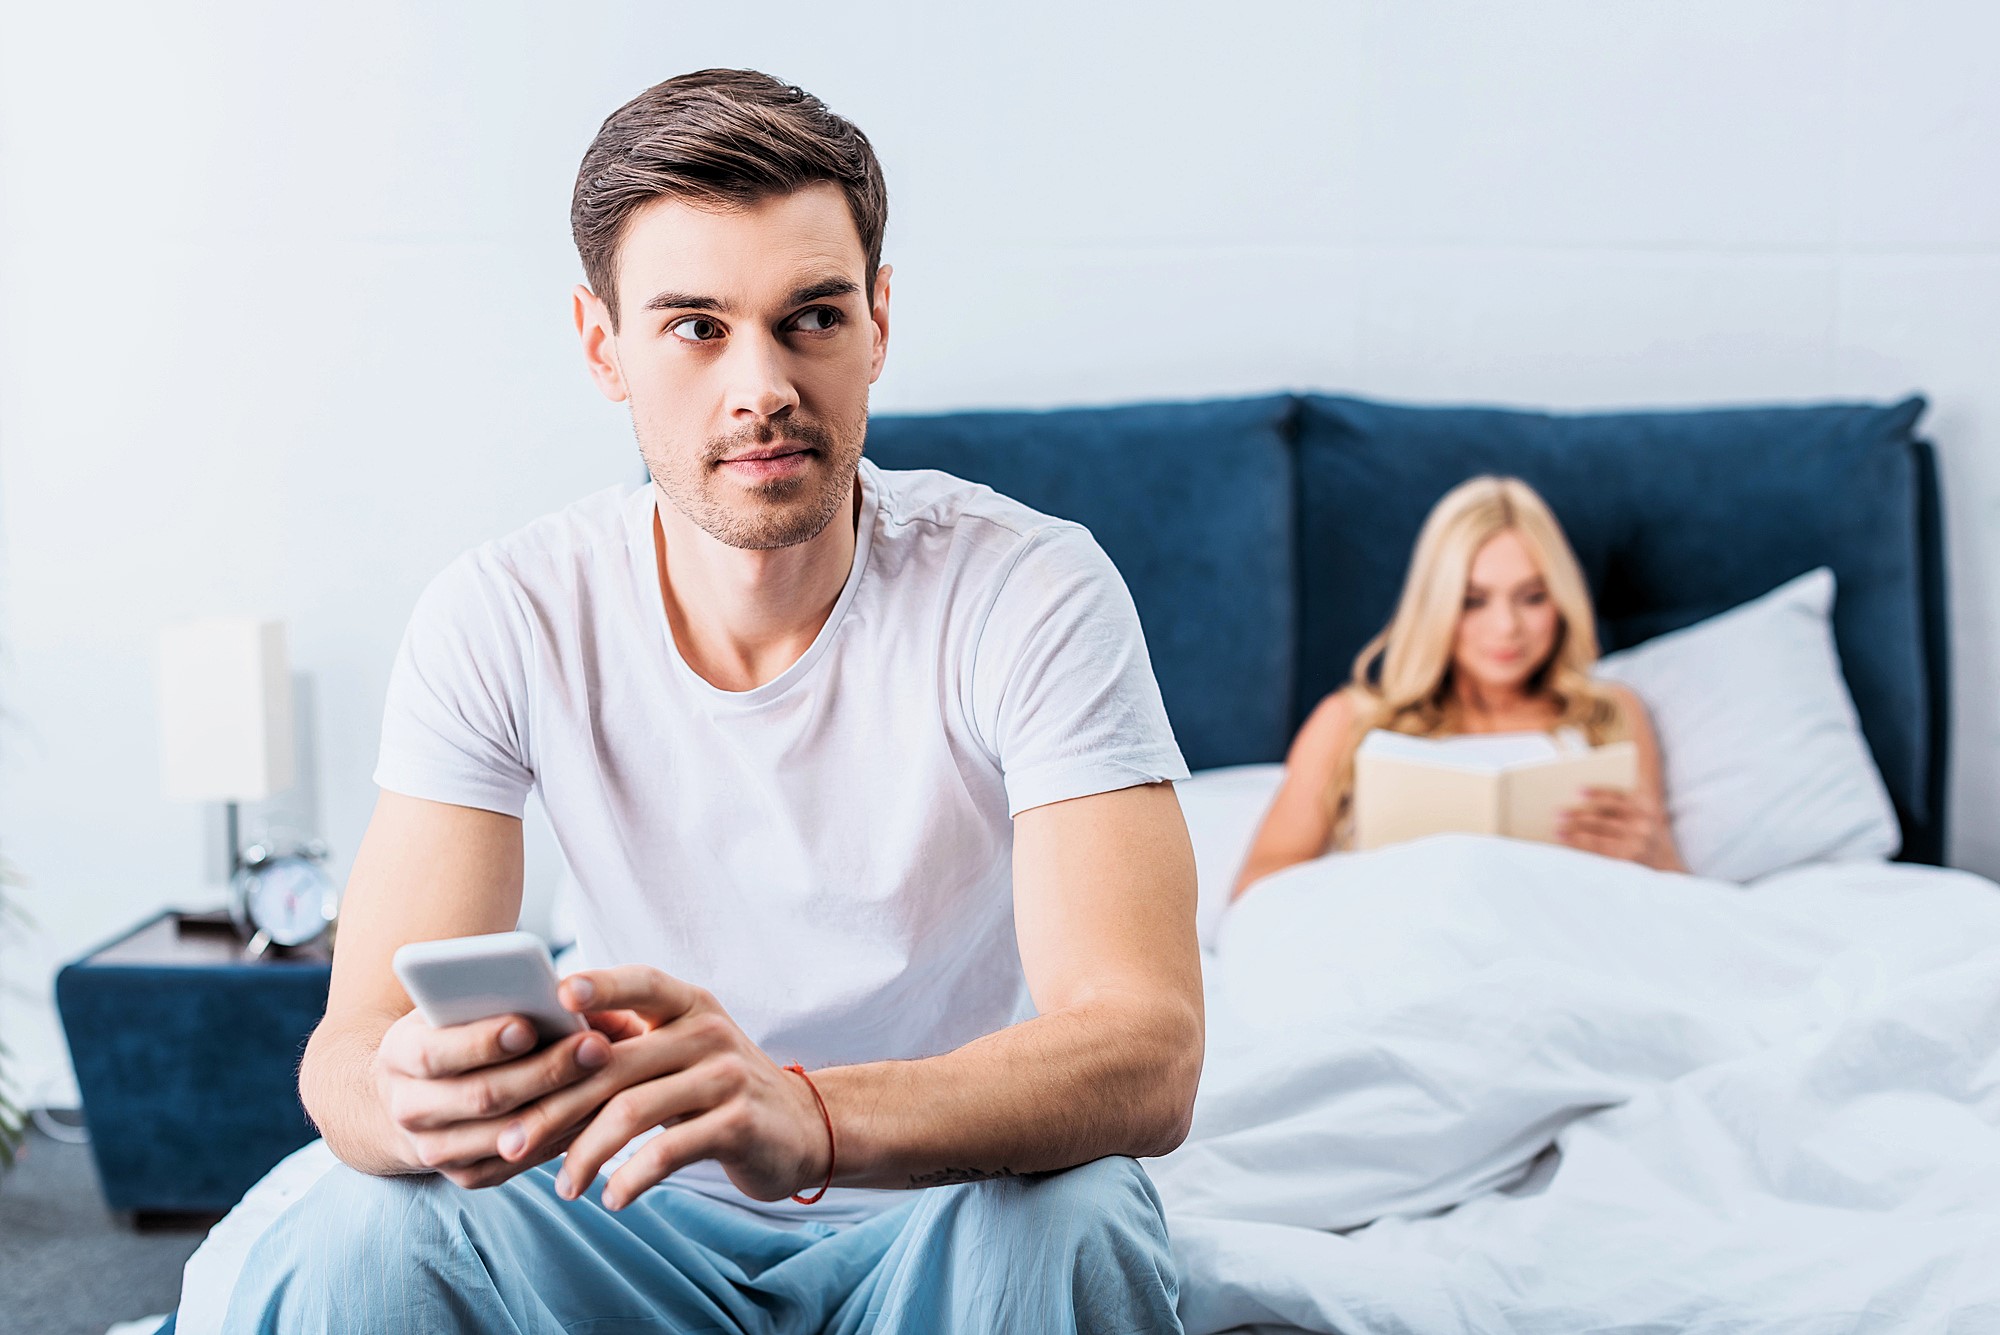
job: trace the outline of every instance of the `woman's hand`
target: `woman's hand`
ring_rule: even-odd
[[[1659,804],[1636,792],[1606,788],[1586,788],[1579,804],[1558,814],[1556,836],[1560,842],[1579,849],[1664,870],[1677,869],[1666,812]]]
[[[556,1189],[567,1200],[582,1195],[604,1163],[632,1140],[655,1127],[663,1127],[614,1174],[601,1196],[606,1209],[617,1210],[675,1171],[699,1160],[718,1160],[736,1186],[753,1199],[775,1201],[824,1182],[830,1150],[826,1126],[808,1082],[779,1067],[751,1041],[710,994],[648,966],[631,965],[572,974],[558,991],[566,1008],[588,1014],[592,1026],[614,1036],[609,1065],[590,1080],[547,1096],[525,1109],[499,1140],[500,1153],[510,1160],[535,1160],[581,1116],[590,1119],[571,1144]]]

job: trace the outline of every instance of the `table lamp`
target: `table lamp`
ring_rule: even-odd
[[[244,864],[238,826],[239,803],[263,800],[291,786],[295,777],[293,701],[284,623],[245,617],[211,617],[170,625],[161,632],[159,687],[163,792],[169,800],[225,803],[229,874],[233,878]]]

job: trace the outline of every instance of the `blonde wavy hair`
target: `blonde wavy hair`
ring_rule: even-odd
[[[1441,736],[1463,731],[1452,679],[1453,651],[1473,560],[1486,543],[1503,532],[1515,532],[1536,562],[1559,617],[1555,646],[1528,682],[1530,692],[1549,694],[1559,710],[1555,728],[1574,727],[1594,746],[1625,738],[1630,724],[1617,697],[1590,676],[1600,650],[1588,586],[1561,527],[1542,498],[1521,479],[1482,475],[1459,485],[1437,502],[1420,531],[1396,611],[1389,623],[1357,655],[1346,691],[1355,712],[1341,759],[1325,794],[1338,847],[1350,843],[1354,753],[1361,739],[1374,728],[1421,736]]]

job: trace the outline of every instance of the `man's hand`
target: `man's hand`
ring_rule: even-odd
[[[1561,843],[1580,849],[1657,868],[1668,868],[1671,864],[1668,820],[1662,807],[1639,794],[1610,788],[1586,788],[1581,795],[1581,804],[1559,813],[1556,834]]]
[[[573,1087],[611,1059],[611,1040],[594,1028],[523,1057],[535,1040],[533,1026],[521,1016],[500,1016],[458,1025],[434,1028],[413,1009],[388,1027],[376,1051],[372,1074],[378,1096],[404,1143],[405,1157],[467,1188],[495,1185],[560,1152],[581,1129],[582,1114],[554,1130],[537,1156],[501,1157],[498,1142],[514,1111],[555,1091]]]
[[[706,1159],[718,1160],[737,1187],[754,1200],[776,1201],[825,1180],[830,1150],[826,1126],[806,1081],[782,1069],[753,1044],[710,994],[648,966],[631,965],[571,974],[558,991],[563,1003],[615,1038],[608,1066],[588,1080],[529,1105],[510,1125],[521,1137],[506,1137],[510,1160],[539,1163],[560,1148],[561,1138],[580,1119],[590,1119],[571,1143],[556,1189],[567,1200],[582,1195],[606,1161],[630,1141],[654,1127],[665,1127],[613,1175],[601,1198],[606,1209],[617,1210],[682,1167]]]

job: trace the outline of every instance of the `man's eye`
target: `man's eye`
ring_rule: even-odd
[[[830,307],[814,307],[803,312],[794,319],[793,327],[804,332],[827,332],[837,326],[841,318],[841,314],[837,309]]]
[[[1463,604],[1463,609],[1467,611],[1476,610],[1484,606],[1484,600],[1479,598],[1474,598],[1468,597]]]
[[[676,321],[668,327],[668,331],[684,341],[695,342],[707,342],[721,337],[723,333],[720,323],[706,316],[690,316]]]

